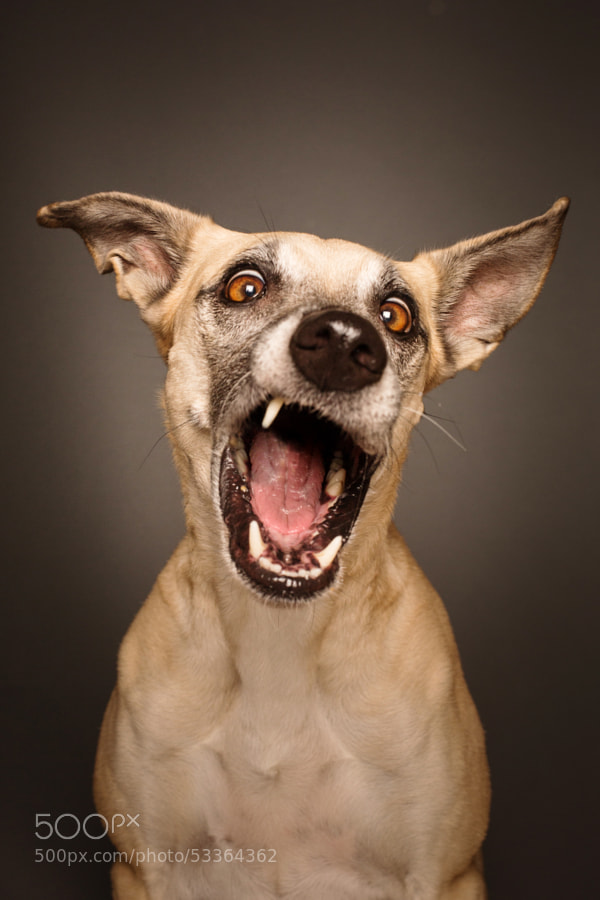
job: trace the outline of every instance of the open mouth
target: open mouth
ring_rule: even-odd
[[[229,531],[231,556],[238,569],[262,593],[274,600],[306,600],[330,585],[339,567],[338,552],[350,535],[365,496],[375,465],[375,459],[363,451],[350,436],[332,422],[296,404],[287,405],[278,397],[254,411],[231,436],[222,456],[220,476],[220,496],[223,517]]]

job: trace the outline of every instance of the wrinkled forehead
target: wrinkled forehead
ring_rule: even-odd
[[[203,259],[200,267],[205,283],[216,281],[238,266],[255,267],[265,276],[274,275],[282,285],[310,288],[330,296],[349,289],[359,298],[370,296],[388,282],[399,278],[398,267],[383,255],[358,244],[338,239],[323,239],[309,234],[282,232],[248,235],[220,229],[218,233],[211,235],[210,248],[205,244],[198,248]]]
[[[309,235],[293,234],[274,238],[273,250],[282,278],[291,282],[298,280],[303,284],[311,284],[329,294],[351,286],[352,292],[360,296],[372,294],[373,290],[398,270],[382,255],[356,244],[337,239],[323,240]]]

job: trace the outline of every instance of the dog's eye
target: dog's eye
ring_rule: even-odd
[[[227,300],[238,303],[256,299],[262,295],[266,288],[265,280],[259,272],[255,270],[245,270],[235,274],[228,282],[225,289],[225,296]]]
[[[413,317],[409,306],[402,298],[390,297],[380,305],[380,317],[382,321],[389,330],[398,335],[407,334],[411,331],[413,323]]]

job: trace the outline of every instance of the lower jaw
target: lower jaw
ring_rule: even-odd
[[[241,490],[242,486],[239,482],[234,489],[224,490],[224,482],[231,484],[230,479],[238,477],[234,462],[229,454],[224,453],[221,467],[221,505],[222,515],[228,530],[230,556],[243,581],[268,603],[287,605],[311,600],[335,585],[340,569],[339,554],[351,534],[370,481],[370,474],[366,474],[354,492],[357,496],[338,499],[333,522],[324,521],[319,524],[309,545],[302,545],[285,552],[272,543],[262,529],[253,513],[248,493]]]
[[[252,589],[260,594],[262,599],[269,603],[276,604],[282,603],[291,604],[310,601],[332,586],[339,569],[339,564],[336,559],[327,569],[298,570],[282,568],[281,572],[266,568],[256,560],[249,558],[241,559],[242,549],[230,548],[231,557],[243,579]]]

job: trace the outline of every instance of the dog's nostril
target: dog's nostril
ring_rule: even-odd
[[[333,390],[349,392],[358,390],[379,380],[386,364],[387,358],[384,344],[373,325],[367,320],[358,315],[345,310],[334,308],[311,313],[304,317],[291,338],[290,351],[296,366],[305,377],[322,390]]]
[[[373,372],[377,372],[379,364],[378,358],[373,353],[368,345],[362,344],[352,352],[352,356],[356,363],[363,366]]]

